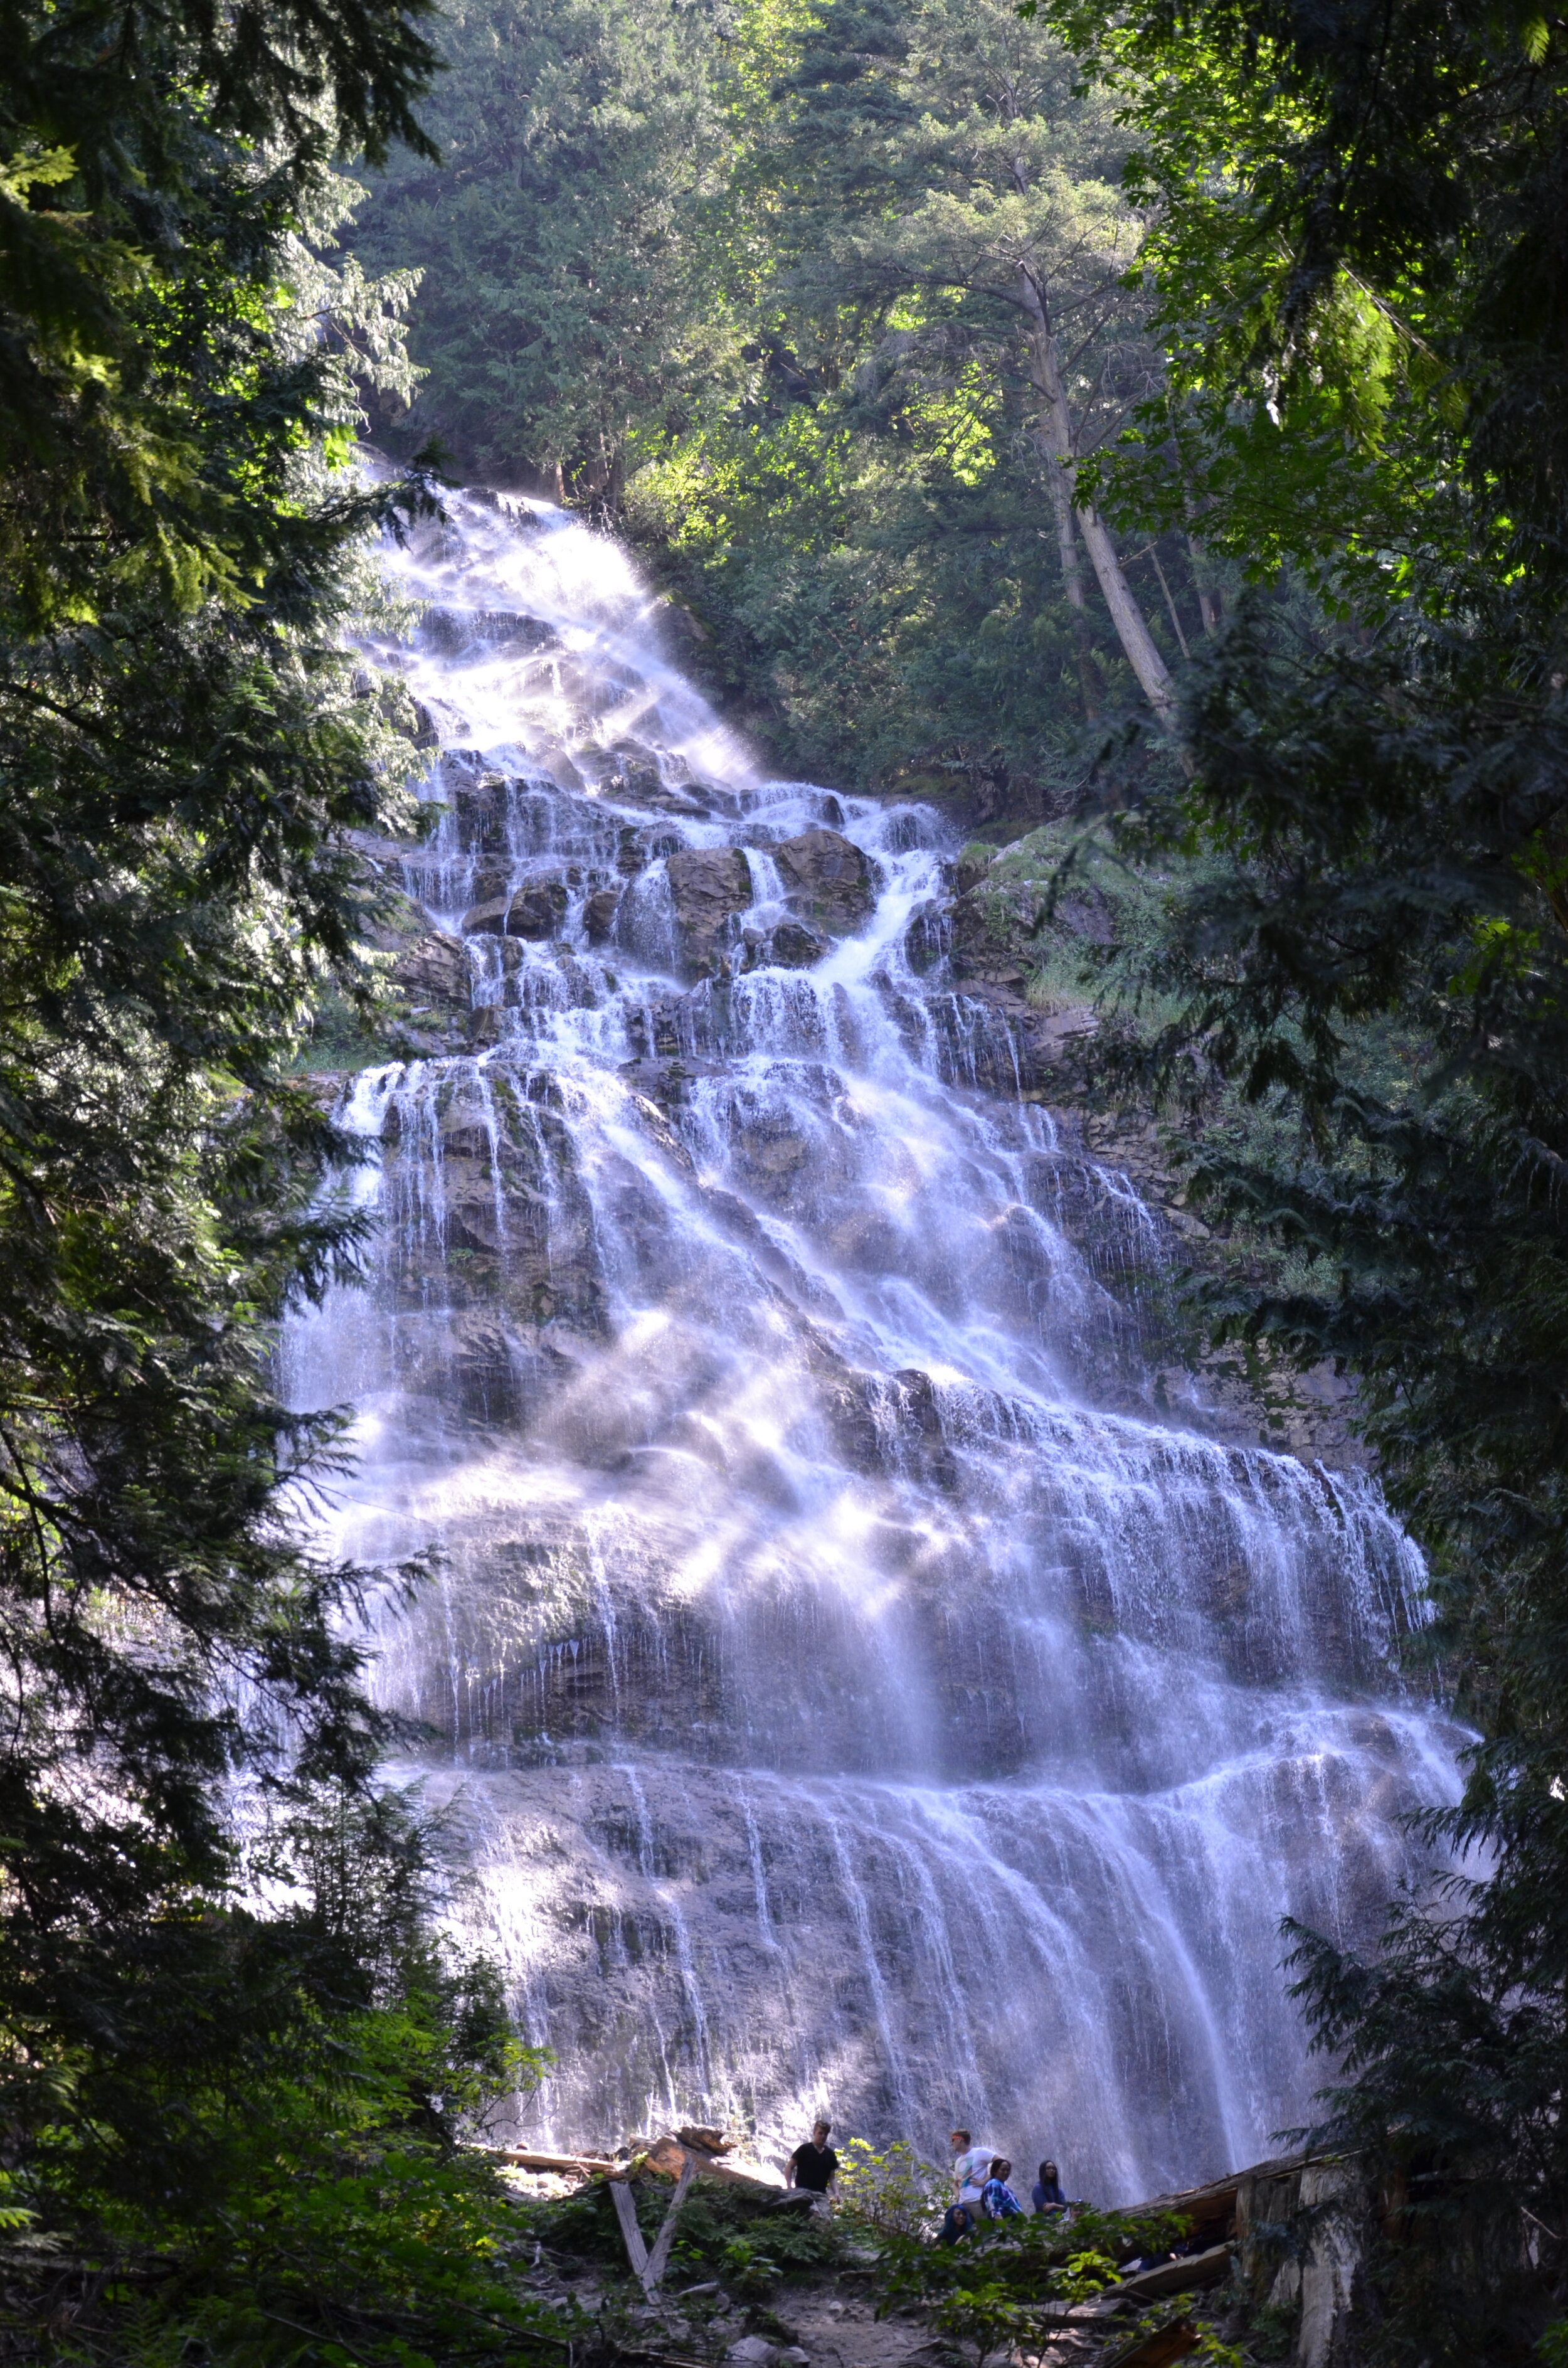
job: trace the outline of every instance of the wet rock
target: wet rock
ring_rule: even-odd
[[[960,1484],[957,1462],[944,1432],[936,1389],[928,1374],[916,1368],[901,1370],[894,1377],[901,1402],[900,1407],[906,1441],[916,1450],[915,1459],[935,1485],[945,1490],[955,1490]]]
[[[627,1016],[627,1034],[640,1061],[678,1057],[683,1052],[679,1005],[669,1001],[662,1001],[647,1008],[631,1010]]]
[[[736,848],[681,848],[667,858],[667,871],[676,919],[689,961],[701,969],[713,966],[721,939],[728,923],[752,903],[751,875],[744,853]]]
[[[947,955],[949,934],[944,909],[934,901],[919,907],[912,916],[904,935],[904,952],[911,967],[917,974],[924,975]]]
[[[431,607],[425,611],[415,637],[416,646],[441,657],[459,657],[479,651],[527,655],[560,643],[552,628],[539,619],[507,610],[469,610]]]
[[[668,782],[651,753],[632,744],[620,744],[611,753],[618,758],[616,768],[601,782],[599,793],[615,801],[693,818],[705,816],[710,810],[703,801],[686,789]]]
[[[874,899],[869,862],[862,850],[839,833],[819,826],[779,843],[772,851],[783,875],[793,890],[807,900],[812,916],[828,928],[850,928],[869,912]]]
[[[954,975],[962,980],[975,980],[1020,993],[1028,974],[1017,949],[1015,917],[994,900],[972,893],[960,896],[951,906],[947,924]]]
[[[489,899],[470,908],[462,916],[460,926],[464,935],[482,934],[506,934],[511,901],[507,894]]]
[[[602,944],[611,936],[622,893],[619,887],[607,887],[597,890],[587,898],[584,910],[584,926],[590,943]]]
[[[468,959],[460,939],[436,928],[426,933],[398,957],[392,967],[393,981],[408,996],[467,1008],[471,995],[471,975]]]
[[[558,876],[531,880],[510,895],[499,895],[476,905],[464,914],[461,925],[465,936],[483,933],[539,940],[555,936],[567,911],[567,882]]]
[[[809,968],[827,951],[826,941],[797,921],[787,921],[780,924],[772,931],[768,948],[769,958],[773,963],[786,967]]]
[[[976,844],[964,849],[956,865],[956,889],[960,896],[968,894],[983,878],[1000,849],[981,844]]]
[[[505,899],[510,893],[513,866],[509,863],[488,862],[479,866],[473,875],[471,893],[472,907],[476,908],[498,899]]]

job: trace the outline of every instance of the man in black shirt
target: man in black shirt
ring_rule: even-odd
[[[814,2123],[812,2139],[797,2147],[789,2163],[790,2184],[793,2188],[825,2196],[838,2168],[838,2156],[827,2142],[831,2134],[831,2124],[824,2120]]]

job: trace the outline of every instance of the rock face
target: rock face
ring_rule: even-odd
[[[503,894],[473,905],[464,914],[461,926],[465,935],[486,933],[536,940],[550,939],[557,933],[567,909],[567,893],[565,882],[558,877],[534,879],[510,895]]]
[[[721,936],[729,921],[750,905],[753,894],[750,871],[743,850],[733,847],[712,848],[681,848],[667,857],[666,865],[676,922],[688,960],[699,969],[710,967],[716,959]]]
[[[768,959],[775,964],[791,968],[809,968],[825,952],[826,947],[823,939],[798,922],[786,921],[774,928],[768,944]]]
[[[598,944],[608,939],[612,932],[622,893],[620,889],[607,887],[596,891],[586,898],[584,912],[584,926],[590,943]]]
[[[471,981],[468,960],[460,940],[440,929],[431,929],[399,956],[393,967],[393,979],[410,996],[466,1008],[470,1001]]]
[[[869,863],[862,850],[836,831],[820,827],[808,830],[782,842],[772,851],[785,879],[807,904],[812,917],[831,929],[850,929],[868,915],[874,902]]]

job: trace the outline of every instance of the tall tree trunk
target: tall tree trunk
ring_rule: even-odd
[[[1188,531],[1187,540],[1195,586],[1197,590],[1205,633],[1210,639],[1218,632],[1222,619],[1222,602],[1218,589],[1211,587],[1208,580],[1207,563],[1198,540]]]
[[[1103,689],[1089,632],[1086,599],[1073,516],[1071,496],[1065,474],[1052,458],[1049,463],[1049,481],[1055,517],[1064,592],[1073,613],[1073,625],[1085,718],[1092,722],[1099,712]]]
[[[1073,500],[1072,510],[1125,654],[1153,709],[1167,729],[1175,723],[1176,701],[1173,680],[1123,573],[1112,538],[1093,507]],[[1071,494],[1074,488],[1077,463],[1069,409],[1058,363],[1054,341],[1041,290],[1026,268],[1020,266],[1018,276],[1027,322],[1030,380],[1037,395],[1040,425],[1052,467],[1061,474]]]

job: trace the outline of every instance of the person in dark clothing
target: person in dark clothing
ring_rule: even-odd
[[[976,2213],[968,2204],[954,2203],[946,2211],[938,2240],[942,2244],[954,2244],[961,2238],[973,2235],[979,2224]]]
[[[1036,2214],[1056,2216],[1066,2209],[1067,2200],[1060,2184],[1056,2163],[1047,2160],[1040,2164],[1038,2180],[1031,2191],[1031,2201]]]
[[[797,2147],[789,2163],[790,2186],[825,2196],[838,2168],[838,2157],[828,2142],[832,2125],[824,2120],[814,2123],[812,2139]]]

